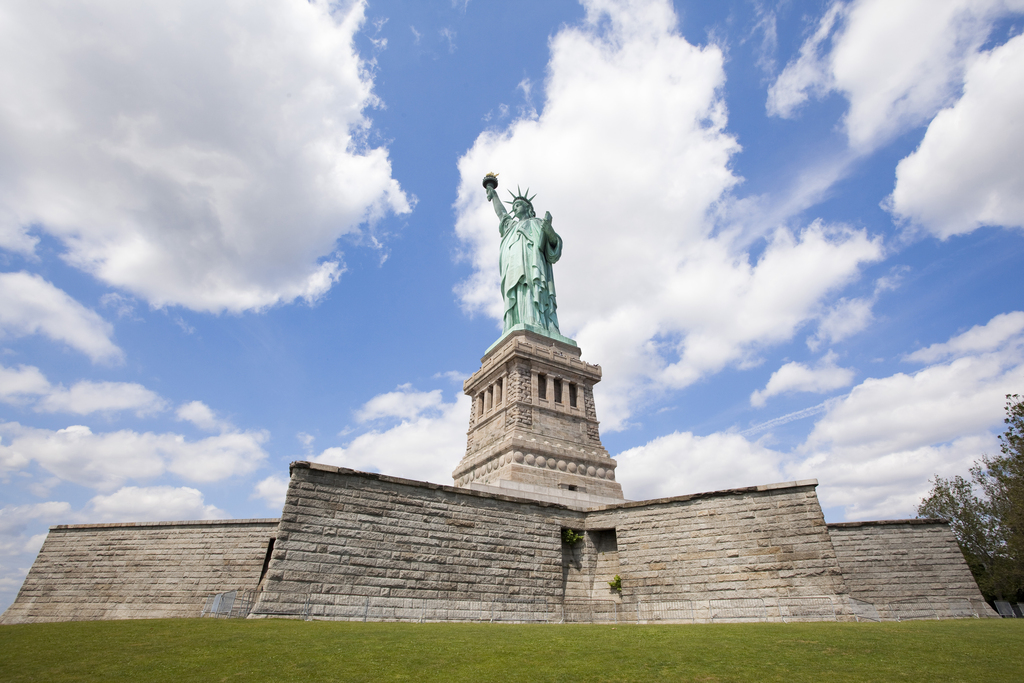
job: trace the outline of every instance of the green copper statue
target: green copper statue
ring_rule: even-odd
[[[575,345],[575,343],[560,334],[558,325],[556,295],[552,265],[560,259],[563,239],[553,230],[551,212],[546,212],[543,220],[537,219],[529,192],[512,195],[511,213],[507,212],[497,193],[497,177],[489,173],[484,180],[487,197],[492,203],[499,220],[500,243],[499,264],[501,279],[501,290],[504,303],[503,324],[503,336],[511,331],[525,329]]]

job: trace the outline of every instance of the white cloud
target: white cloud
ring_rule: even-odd
[[[791,362],[782,366],[771,375],[765,389],[753,392],[750,398],[751,406],[763,407],[769,397],[785,393],[803,392],[824,393],[851,385],[855,372],[849,368],[841,368],[836,365],[836,355],[830,351],[813,368],[798,362]]]
[[[39,238],[28,233],[25,228],[19,225],[17,220],[0,204],[0,248],[30,256],[34,254],[35,248],[39,242]],[[4,578],[0,576],[0,587],[4,583]]]
[[[1004,394],[1012,392],[1024,377],[1019,350],[1008,359],[991,354],[961,358],[950,363],[930,366],[912,375],[902,373],[879,379],[872,378],[855,387],[848,397],[833,406],[827,415],[816,424],[806,443],[809,449],[824,450],[825,444],[832,444],[832,454],[840,444],[847,454],[868,457],[912,448],[924,444],[948,442],[964,434],[971,434],[1000,422]]]
[[[61,290],[37,275],[24,272],[0,273],[0,335],[17,337],[36,334],[41,334],[85,354],[94,362],[120,362],[123,358],[123,353],[112,341],[113,327],[94,312],[83,306]]]
[[[196,400],[182,405],[176,411],[176,417],[180,420],[188,421],[197,427],[206,431],[217,432],[224,432],[234,430],[233,426],[230,422],[219,419],[211,408],[201,401]]]
[[[47,471],[63,480],[105,491],[116,489],[129,480],[148,480],[170,472],[190,481],[208,482],[248,473],[259,467],[266,458],[262,445],[269,437],[266,432],[234,432],[189,442],[181,435],[170,433],[156,434],[151,432],[141,433],[129,430],[95,434],[87,426],[77,425],[54,431],[27,427],[12,422],[0,423],[0,435],[5,443],[0,444],[0,471],[21,470],[34,461]]]
[[[907,355],[905,359],[912,362],[928,363],[969,354],[992,352],[1020,338],[1021,334],[1024,330],[1024,312],[1016,311],[1009,313],[997,315],[984,325],[976,325],[969,330],[943,343],[934,344]]]
[[[261,466],[267,455],[262,446],[269,438],[269,432],[261,431],[230,432],[188,443],[181,435],[174,435],[174,443],[162,447],[169,457],[167,470],[187,480],[198,482],[209,482],[249,473]],[[171,435],[159,435],[165,439]]]
[[[872,308],[883,292],[894,290],[899,287],[904,268],[896,266],[891,273],[876,280],[873,294],[869,297],[848,299],[844,297],[829,306],[821,316],[819,324],[815,334],[807,339],[806,343],[811,351],[816,351],[823,345],[841,341],[867,328],[874,319]]]
[[[284,505],[289,481],[288,477],[279,475],[271,475],[256,484],[252,498],[258,498],[263,500],[267,507],[275,511],[275,514],[279,514]]]
[[[141,320],[134,316],[134,310],[136,303],[133,298],[124,296],[115,292],[109,292],[100,298],[100,304],[105,308],[113,308],[116,313],[118,318],[126,317],[135,320]]]
[[[60,477],[50,476],[40,480],[29,479],[26,483],[26,489],[35,496],[39,498],[45,498],[49,496],[52,489],[61,483]]]
[[[454,53],[457,47],[455,42],[456,32],[447,26],[439,30],[439,35],[447,44],[449,54]]]
[[[834,90],[842,93],[850,103],[844,122],[851,146],[865,151],[912,127],[925,122],[957,95],[966,64],[986,41],[996,19],[1024,9],[1021,0],[906,0],[896,3],[885,0],[860,0],[848,3],[833,3],[825,12],[815,32],[807,39],[798,56],[787,66],[769,91],[768,112],[789,117],[810,96],[821,97]],[[832,48],[826,52],[823,47],[830,38]]]
[[[938,361],[913,374],[898,373],[888,377],[867,379],[845,396],[759,424],[743,433],[717,433],[702,437],[687,433],[673,433],[619,454],[617,476],[628,498],[639,499],[773,482],[818,478],[818,495],[824,507],[842,507],[847,520],[913,517],[917,503],[928,493],[930,477],[963,475],[982,454],[998,452],[999,444],[994,432],[1002,430],[1004,394],[1019,393],[1024,383],[1024,329],[1006,324],[1018,314],[1009,314],[930,348],[927,358]],[[789,452],[774,451],[761,441],[751,442],[744,436],[825,412],[803,444]]]
[[[356,413],[357,420],[364,422],[382,418],[394,418],[406,420],[418,418],[423,412],[441,409],[443,405],[442,391],[437,390],[426,392],[415,391],[410,384],[405,384],[398,387],[397,391],[387,393],[376,396],[362,406]]]
[[[63,412],[84,415],[96,412],[111,412],[132,409],[140,418],[166,409],[166,402],[160,396],[137,383],[80,381],[68,389],[61,385],[53,387],[39,369],[33,366],[20,365],[16,370],[0,366],[0,401],[24,404],[35,401],[34,409],[38,412]]]
[[[46,525],[57,523],[67,523],[72,514],[70,504],[66,502],[49,501],[40,503],[19,505],[6,505],[0,508],[0,610],[12,602],[22,584],[35,556],[46,538]]]
[[[1024,227],[1024,167],[1020,161],[1024,156],[1024,134],[1019,119],[1024,108],[1024,36],[1019,35],[1003,45],[972,60],[965,76],[963,97],[953,106],[942,111],[933,119],[918,149],[899,163],[896,172],[897,179],[889,206],[896,217],[922,227],[938,238],[967,233],[983,225]]]
[[[39,395],[48,393],[51,389],[50,383],[38,368],[33,366],[19,365],[17,369],[6,368],[0,364],[0,400],[10,403],[18,403],[25,402]]]
[[[504,182],[532,186],[539,212],[550,210],[566,245],[556,272],[561,330],[579,341],[586,357],[606,369],[598,399],[604,430],[623,428],[635,407],[664,390],[684,387],[727,366],[755,364],[763,346],[788,340],[805,321],[817,315],[822,299],[858,276],[860,264],[881,258],[881,244],[861,231],[815,223],[797,232],[772,226],[767,246],[756,262],[748,253],[748,239],[727,231],[715,234],[708,214],[737,182],[728,165],[739,146],[726,131],[722,54],[715,45],[697,49],[678,34],[671,6],[659,0],[643,2],[585,2],[587,22],[563,29],[553,38],[542,113],[514,121],[506,131],[482,133],[458,165],[461,172],[456,227],[475,272],[457,291],[466,309],[501,318],[496,265],[498,241],[497,221],[479,183],[485,171],[499,171]]]
[[[0,238],[13,248],[29,249],[28,225],[62,241],[67,262],[155,306],[180,305],[202,311],[247,311],[301,298],[312,301],[323,295],[344,271],[335,241],[390,212],[406,213],[411,205],[392,176],[386,148],[368,144],[369,121],[362,112],[377,104],[370,75],[352,44],[364,19],[364,3],[270,1],[252,4],[236,0],[142,1],[121,5],[90,3],[70,7],[54,0],[13,0],[5,4],[0,30],[0,88],[6,95],[0,115]]]
[[[79,381],[68,390],[62,386],[54,389],[38,402],[36,410],[46,412],[64,412],[84,415],[96,412],[108,412],[124,410],[132,410],[140,417],[160,412],[166,408],[166,402],[160,396],[141,385],[136,383]]]
[[[451,371],[441,372],[433,374],[433,379],[444,378],[461,387],[466,379],[470,376],[470,373],[454,370]]]
[[[816,425],[799,451],[801,461],[793,466],[793,478],[817,477],[821,480],[823,504],[845,506],[847,518],[857,519],[913,514],[913,507],[928,491],[927,479],[934,475],[964,474],[971,462],[986,452],[993,453],[999,446],[991,431],[1002,424],[1004,394],[1019,392],[1024,383],[1024,334],[1018,325],[1015,333],[1005,335],[1007,316],[999,316],[982,328],[975,328],[941,345],[935,345],[909,357],[918,360],[947,360],[926,367],[916,373],[866,379],[845,397],[829,403],[829,411]]]
[[[857,298],[851,299],[841,298],[830,307],[822,318],[815,334],[807,339],[807,345],[813,351],[817,351],[823,344],[837,342],[847,338],[865,329],[873,319],[872,307],[875,302],[874,298]]]
[[[616,456],[619,466],[615,473],[628,499],[639,500],[777,482],[785,480],[779,465],[783,455],[737,434],[718,433],[703,437],[688,432],[682,433],[677,432],[656,439],[642,446],[630,449]]]
[[[793,476],[814,475],[820,479],[818,494],[824,507],[842,506],[845,520],[902,519],[915,517],[917,506],[930,490],[929,479],[937,474],[941,476],[966,475],[970,465],[984,453],[994,453],[998,448],[998,441],[989,433],[977,433],[942,443],[921,445],[892,452],[877,451],[869,457],[859,458],[837,443],[826,463],[813,460],[793,468]]]
[[[410,390],[401,393],[410,395],[410,406],[396,409],[392,416],[402,418],[401,422],[390,429],[369,431],[358,436],[345,446],[328,448],[311,459],[318,462],[365,471],[375,471],[394,476],[451,485],[451,474],[465,452],[466,438],[471,402],[468,396],[459,395],[453,403],[443,403],[439,392],[414,392]],[[417,401],[437,393],[437,401],[429,400],[430,414],[424,415]],[[381,397],[376,397],[368,402],[368,406]]]
[[[759,33],[761,34],[761,43],[754,48],[757,56],[757,66],[767,74],[773,74],[776,68],[775,57],[778,47],[777,17],[775,11],[766,9],[760,2],[755,2],[753,9],[757,20],[749,36],[744,42],[753,38]]]
[[[97,495],[90,500],[85,509],[77,515],[81,521],[93,523],[104,522],[130,522],[211,519],[226,519],[229,515],[213,505],[206,504],[202,493],[194,488],[163,486],[142,487],[128,486],[120,489],[109,495]]]
[[[36,540],[37,534],[30,534],[33,527],[39,523],[53,523],[67,520],[71,513],[71,505],[66,502],[51,501],[40,503],[21,505],[8,505],[0,508],[0,553],[11,554],[37,551],[41,543]]]
[[[823,49],[831,36],[836,24],[845,14],[847,6],[840,2],[833,2],[823,15],[814,31],[801,46],[798,57],[788,64],[769,89],[766,107],[768,114],[788,118],[793,117],[799,107],[808,100],[809,96],[822,97],[834,86],[831,74],[828,70]]]

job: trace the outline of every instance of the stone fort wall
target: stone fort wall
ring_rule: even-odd
[[[967,601],[980,616],[996,616],[983,599],[955,538],[946,523],[933,520],[912,519],[908,520],[839,523],[829,524],[829,532],[852,598],[879,606],[932,601],[940,609],[948,609],[949,602]]]
[[[610,506],[588,515],[587,529],[615,529],[620,575],[623,579],[623,595],[645,600],[704,600],[720,598],[754,598],[773,599],[798,596],[841,596],[847,592],[815,492],[816,480],[706,493]]]
[[[53,527],[14,604],[4,613],[2,622],[198,616],[207,595],[262,586],[252,617],[358,618],[372,603],[377,610],[371,618],[460,619],[456,603],[505,604],[514,617],[550,621],[564,605],[583,600],[637,603],[688,603],[694,620],[709,619],[716,600],[762,602],[768,619],[783,618],[786,601],[826,600],[838,618],[894,618],[881,605],[903,601],[969,601],[978,615],[991,616],[946,524],[920,520],[825,525],[812,480],[609,505],[584,511],[561,505],[302,462],[294,463],[282,519],[138,524],[76,525]],[[571,547],[561,541],[564,527],[582,532],[583,541]],[[622,578],[621,595],[607,586],[616,574]],[[429,612],[430,606],[444,604],[447,611]],[[949,609],[942,616],[972,616]],[[276,539],[268,559],[268,541]]]
[[[393,601],[397,610],[404,604],[471,599],[484,602],[521,601],[520,610],[542,612],[568,599],[651,600],[656,601],[829,596],[841,607],[847,591],[811,481],[758,487],[608,506],[585,512],[551,504],[307,463],[293,463],[291,482],[274,551],[256,611],[261,616],[305,614],[323,618],[347,618],[365,599]],[[584,542],[572,548],[561,541],[563,527],[584,531]],[[623,579],[621,596],[606,584],[617,574]]]
[[[254,610],[257,616],[302,614],[306,608],[311,616],[329,618],[361,604],[364,598],[393,600],[398,607],[406,601],[503,600],[511,596],[547,610],[546,599],[554,599],[562,592],[562,527],[583,527],[584,514],[556,504],[529,501],[311,463],[291,463],[291,479],[274,550],[261,596]]]
[[[252,519],[246,520],[67,525],[52,527],[14,603],[3,613],[0,624],[80,620],[179,617],[199,617],[208,595],[232,590],[257,588],[270,540],[277,532],[278,519]]]

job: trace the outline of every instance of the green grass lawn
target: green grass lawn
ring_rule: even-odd
[[[137,621],[75,622],[0,627],[0,681],[438,681],[458,683],[485,681],[827,681],[1024,681],[1024,620],[977,620],[856,623],[677,625],[547,625],[413,624],[194,619]]]

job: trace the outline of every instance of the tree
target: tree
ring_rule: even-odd
[[[993,457],[984,454],[970,469],[970,482],[959,475],[949,479],[934,476],[932,490],[917,508],[918,517],[947,519],[985,598],[1002,599],[1024,593],[1024,400],[1019,394],[1006,395],[1006,431],[999,437],[1001,455]]]

